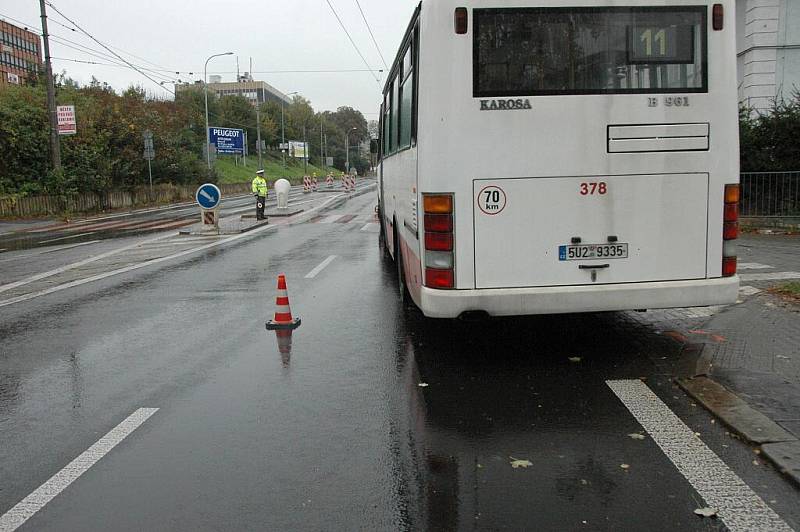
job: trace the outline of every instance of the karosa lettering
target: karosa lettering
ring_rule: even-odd
[[[521,110],[533,109],[529,99],[512,99],[504,100],[480,100],[481,104],[480,111]]]

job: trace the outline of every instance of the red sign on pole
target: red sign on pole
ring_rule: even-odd
[[[59,135],[73,135],[77,133],[77,128],[75,111],[75,107],[71,105],[66,106],[57,106],[58,131]]]

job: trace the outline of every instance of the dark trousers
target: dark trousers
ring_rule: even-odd
[[[266,218],[264,213],[265,209],[266,197],[257,196],[257,209],[256,216],[259,221]]]

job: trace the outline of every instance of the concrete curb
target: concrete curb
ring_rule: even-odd
[[[751,407],[737,396],[720,384],[705,376],[677,379],[677,383],[685,392],[718,418],[730,429],[750,443],[760,445],[764,456],[782,473],[788,477],[794,484],[800,486],[800,440],[764,415]]]

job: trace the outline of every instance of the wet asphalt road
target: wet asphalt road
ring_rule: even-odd
[[[161,231],[179,229],[200,220],[198,207],[192,202],[168,206],[140,209],[127,212],[121,212],[75,220],[68,223],[54,219],[50,222],[30,224],[4,224],[0,234],[0,261],[10,252],[33,249],[74,246],[82,244],[95,244],[111,239],[132,238]],[[235,214],[255,214],[255,206],[253,197],[249,195],[240,195],[223,198],[220,207],[220,216],[231,216]],[[302,197],[302,187],[294,186],[290,194],[292,198]],[[271,189],[267,204],[271,205],[275,203],[274,190]]]
[[[655,325],[628,313],[510,319],[475,323],[427,320],[398,304],[394,270],[377,249],[377,224],[355,223],[306,223],[240,242],[161,268],[118,276],[0,310],[0,514],[7,511],[138,408],[159,408],[158,412],[25,524],[24,530],[464,530],[724,530],[722,523],[693,515],[703,500],[649,436],[640,441],[627,436],[644,430],[604,382],[608,379],[646,379],[646,384],[794,529],[800,527],[800,493],[677,389],[670,381],[680,358],[680,347]],[[287,274],[292,307],[304,324],[293,334],[291,355],[280,354],[275,336],[263,327],[273,309],[275,275]],[[368,193],[328,214],[370,214],[376,200]],[[337,257],[312,280],[304,277],[331,255]],[[532,467],[512,469],[511,459],[531,460]]]

